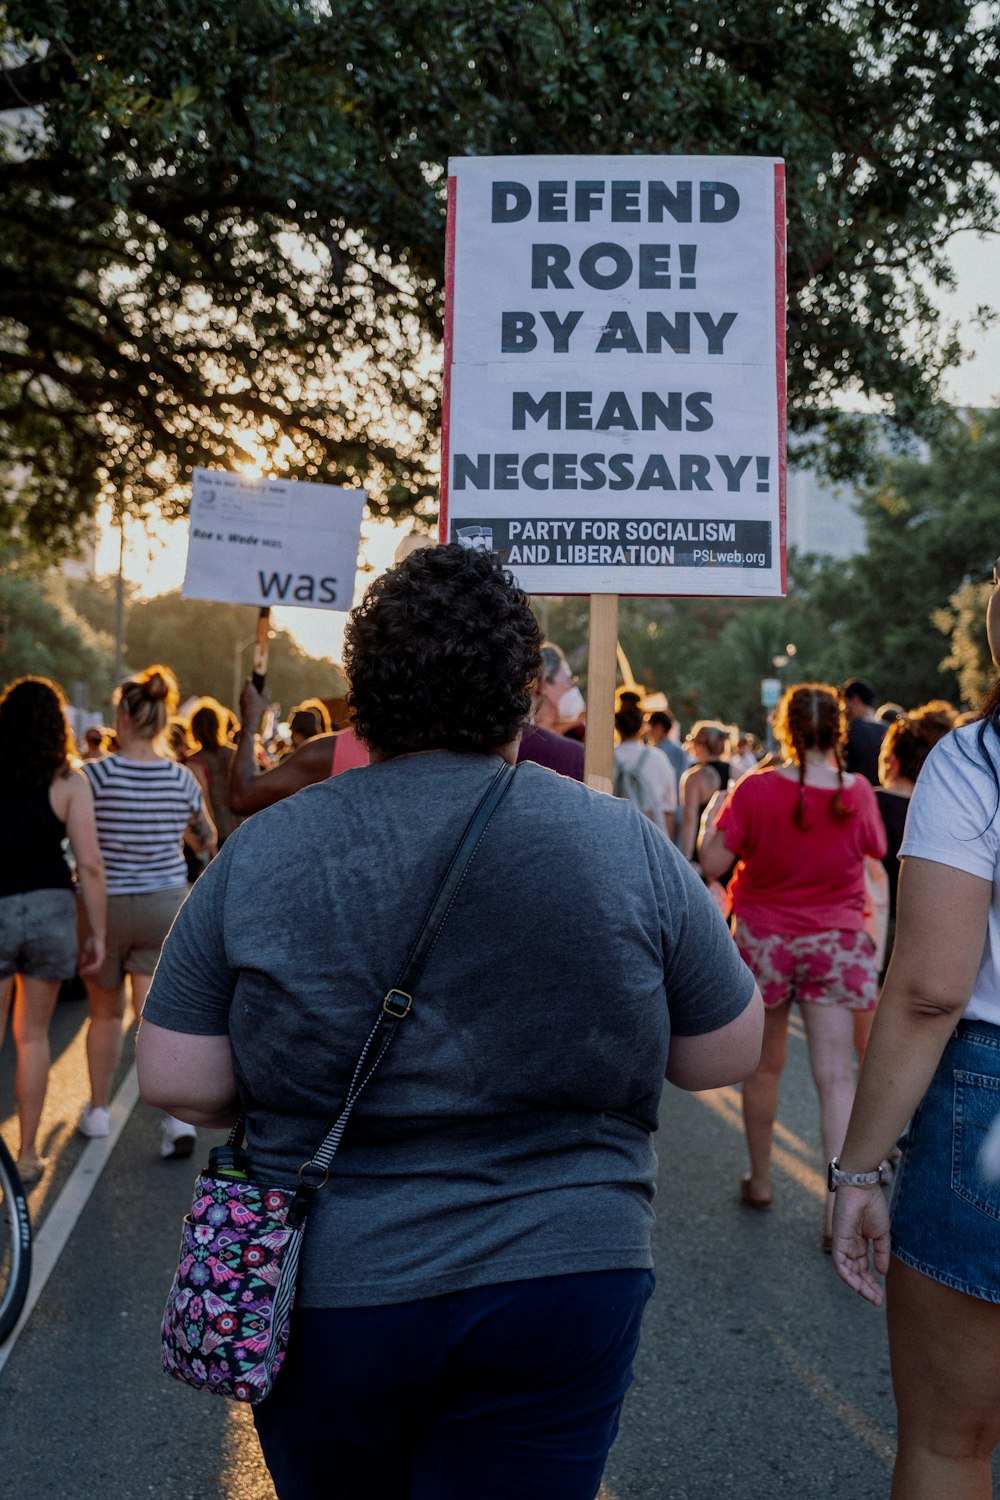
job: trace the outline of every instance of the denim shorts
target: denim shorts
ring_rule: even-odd
[[[54,888],[26,892],[0,898],[0,980],[5,980],[16,973],[46,981],[56,982],[72,978],[76,971],[77,949],[77,920],[75,896],[71,889]]]
[[[892,1252],[899,1260],[936,1281],[983,1300],[1000,1304],[1000,1183],[986,1183],[978,1173],[977,1156],[984,1137],[1000,1108],[1000,1026],[977,1020],[960,1022],[946,1047],[936,1073],[911,1122],[896,1175],[891,1208]]]

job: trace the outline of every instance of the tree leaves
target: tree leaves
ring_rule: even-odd
[[[987,8],[954,0],[793,0],[789,3],[613,0],[362,0],[244,0],[237,18],[221,0],[13,0],[1,22],[0,133],[0,465],[47,472],[0,521],[65,549],[102,490],[125,506],[183,510],[192,466],[232,464],[249,443],[297,477],[368,484],[375,514],[430,513],[434,506],[444,254],[444,171],[449,154],[749,152],[788,158],[790,422],[794,431],[823,430],[811,449],[834,475],[855,475],[872,454],[833,403],[846,393],[878,401],[897,432],[934,432],[939,376],[959,356],[926,291],[949,277],[945,245],[951,229],[995,223],[1000,85],[996,31]]]

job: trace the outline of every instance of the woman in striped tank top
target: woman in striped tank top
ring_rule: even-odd
[[[182,848],[184,842],[197,851],[214,849],[216,835],[193,774],[166,754],[162,735],[179,701],[178,683],[168,668],[155,664],[125,681],[115,692],[117,752],[83,766],[93,792],[99,841],[107,872],[108,924],[105,962],[99,971],[86,979],[90,1020],[86,1045],[92,1097],[81,1114],[78,1130],[86,1136],[106,1136],[110,1129],[108,1106],[110,1089],[121,1052],[126,973],[130,976],[132,1003],[137,1019],[141,1014],[162,943],[187,892],[187,873]],[[161,1156],[190,1155],[195,1141],[192,1127],[166,1116],[162,1125]]]

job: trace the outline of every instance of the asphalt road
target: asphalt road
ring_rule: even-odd
[[[796,1020],[781,1100],[775,1206],[768,1214],[748,1211],[736,1201],[744,1159],[737,1090],[694,1096],[665,1089],[659,1145],[661,1164],[655,1248],[658,1288],[647,1313],[635,1381],[609,1463],[601,1500],[807,1500],[811,1497],[883,1500],[888,1492],[894,1425],[883,1317],[841,1285],[820,1246],[822,1193],[816,1108],[800,1025]],[[132,1110],[103,1170],[86,1178],[94,1184],[34,1309],[0,1371],[0,1497],[9,1500],[273,1500],[246,1410],[178,1385],[160,1373],[157,1329],[196,1166],[214,1137],[204,1136],[195,1162],[160,1162],[156,1114],[140,1103]],[[83,1045],[85,1004],[61,1002],[53,1028],[55,1060],[41,1143],[54,1166],[30,1196],[36,1227],[52,1226],[79,1192],[84,1142],[72,1132],[87,1087]],[[12,1050],[9,1038],[0,1056],[0,1130],[14,1144]]]

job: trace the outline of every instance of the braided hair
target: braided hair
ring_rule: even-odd
[[[846,737],[846,722],[842,703],[837,689],[827,684],[810,682],[794,685],[786,690],[777,707],[774,722],[774,733],[786,757],[795,761],[799,772],[799,794],[793,816],[796,826],[803,829],[808,827],[805,805],[806,751],[813,749],[831,753],[835,759],[838,783],[830,808],[831,814],[840,820],[850,817],[855,810],[843,800],[844,748]]]

